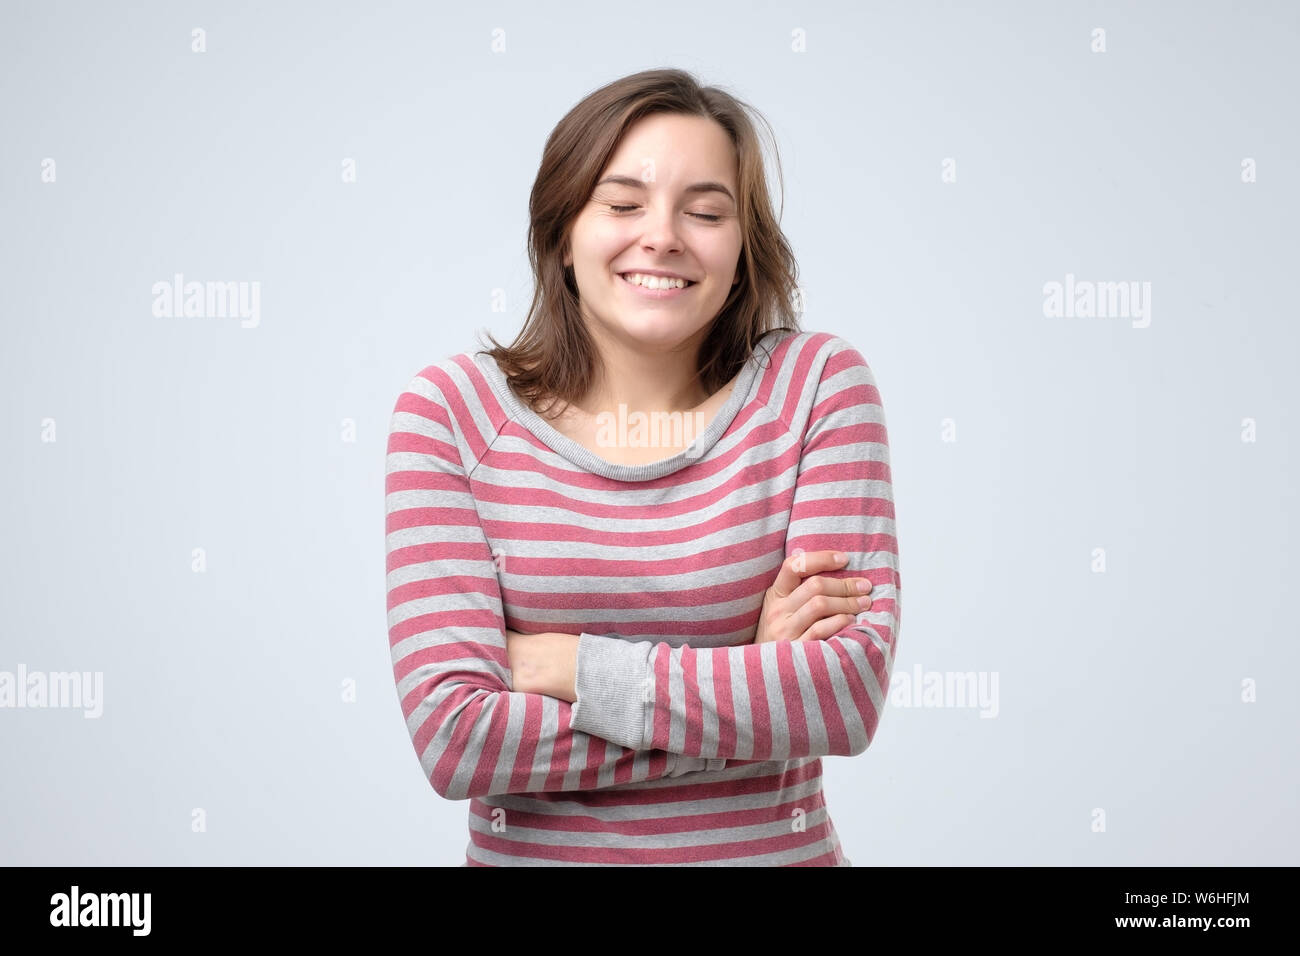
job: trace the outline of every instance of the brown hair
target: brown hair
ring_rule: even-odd
[[[702,87],[689,73],[676,69],[654,69],[623,77],[587,95],[560,120],[547,140],[529,201],[528,254],[535,282],[533,300],[523,327],[509,347],[484,332],[495,347],[478,351],[494,357],[513,389],[532,405],[543,398],[573,403],[584,395],[600,357],[582,318],[572,267],[563,266],[572,223],[588,203],[598,178],[627,130],[641,118],[658,112],[713,118],[728,132],[738,157],[738,202],[742,241],[736,282],[700,346],[699,382],[711,395],[728,382],[751,357],[756,340],[776,329],[798,333],[798,315],[793,306],[798,276],[797,262],[772,210],[756,126],[749,116],[750,111],[771,131],[770,125],[747,104],[717,86]],[[773,139],[773,152],[780,177],[780,162]]]

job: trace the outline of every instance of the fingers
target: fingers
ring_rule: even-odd
[[[835,559],[836,552],[827,550],[808,552],[798,550],[784,560],[772,587],[777,597],[785,598],[798,588],[806,575],[835,570],[844,566],[847,562],[847,555],[843,555],[839,561]]]
[[[783,562],[775,582],[769,590],[770,594],[782,603],[778,606],[784,614],[778,629],[782,633],[769,635],[768,640],[790,640],[823,639],[832,636],[856,620],[856,616],[871,607],[870,593],[872,585],[869,579],[822,577],[818,572],[841,570],[847,565],[848,555],[828,550],[808,552],[797,551]]]
[[[870,580],[857,578],[843,579],[811,576],[790,595],[785,604],[788,608],[787,633],[794,635],[800,634],[820,619],[834,615],[848,614],[855,615],[871,607],[870,591],[871,584]]]
[[[853,597],[844,597],[816,594],[811,597],[789,616],[785,625],[789,628],[787,633],[800,634],[817,624],[820,620],[828,618],[853,617],[870,607],[870,598],[864,594],[860,596],[855,593]]]
[[[843,629],[856,621],[856,614],[840,614],[819,621],[794,640],[796,641],[813,640],[823,640],[833,636]]]
[[[818,595],[855,601],[860,597],[870,593],[873,586],[869,578],[832,578],[814,575],[805,579],[802,584],[788,596],[797,603],[807,602]],[[856,604],[852,606],[839,606],[837,610],[857,611]]]

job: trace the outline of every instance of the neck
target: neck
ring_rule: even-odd
[[[579,406],[592,415],[602,411],[616,411],[621,404],[631,412],[682,412],[694,409],[711,396],[697,379],[698,349],[708,329],[704,329],[680,345],[662,349],[649,349],[613,337],[596,322],[589,325],[601,357],[601,368]]]

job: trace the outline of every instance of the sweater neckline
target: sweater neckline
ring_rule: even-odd
[[[765,359],[771,357],[771,347],[777,340],[782,330],[772,330],[759,338],[750,357],[743,365],[727,400],[691,444],[673,456],[647,463],[629,464],[612,462],[597,455],[584,445],[561,432],[534,410],[510,388],[505,375],[490,354],[478,351],[472,356],[510,417],[560,456],[588,472],[619,481],[645,481],[665,476],[704,459],[750,400]]]

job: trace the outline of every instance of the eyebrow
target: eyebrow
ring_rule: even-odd
[[[694,194],[710,192],[719,192],[730,198],[734,204],[735,199],[730,190],[720,183],[713,181],[705,181],[686,186],[684,191],[689,194]],[[646,183],[635,177],[620,175],[611,175],[599,181],[596,186],[609,184],[626,186],[632,188],[646,189]]]

